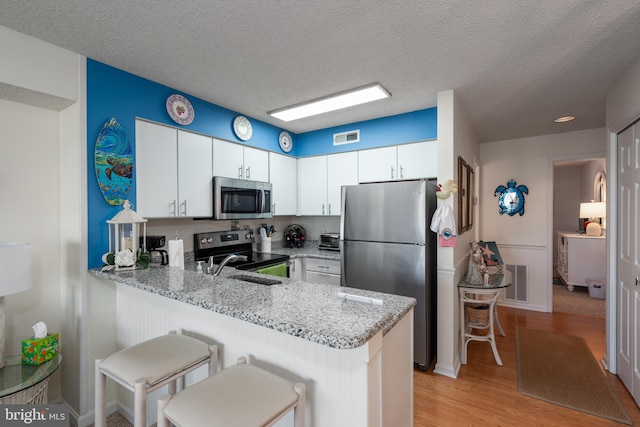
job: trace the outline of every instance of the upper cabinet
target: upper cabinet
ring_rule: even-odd
[[[147,218],[194,217],[210,217],[212,213],[212,139],[207,137],[143,121],[136,121],[136,186],[137,212]]]
[[[423,142],[384,147],[359,151],[358,157],[358,182],[370,182],[425,178],[437,178],[437,140]]]
[[[299,172],[298,176],[299,187],[300,215],[341,215],[341,186],[346,185],[354,185],[358,183],[358,152],[353,152],[310,157],[298,159]]]
[[[213,175],[234,178],[268,182],[269,180],[269,153],[266,151],[246,146],[217,139],[213,139]]]
[[[358,152],[346,152],[348,153],[332,154],[327,156],[327,200],[329,215],[341,215],[341,187],[348,185],[358,185]]]
[[[272,185],[272,211],[273,215],[297,215],[297,159],[292,157],[271,152],[269,154],[269,181]]]

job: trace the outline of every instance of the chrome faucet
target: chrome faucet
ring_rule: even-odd
[[[249,258],[246,255],[232,254],[226,257],[218,266],[216,270],[212,274],[215,276],[219,276],[219,275],[223,268],[228,262],[237,260],[240,261],[245,261]],[[211,271],[213,266],[213,257],[210,257],[209,262],[210,264],[209,271]]]

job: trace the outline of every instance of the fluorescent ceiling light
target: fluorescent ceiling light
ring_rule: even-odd
[[[341,109],[374,101],[392,96],[384,87],[377,83],[349,90],[292,106],[268,112],[268,114],[274,117],[287,122],[311,116]]]
[[[554,120],[557,123],[562,123],[571,121],[575,119],[575,117],[573,116],[562,116],[564,117],[559,117]]]

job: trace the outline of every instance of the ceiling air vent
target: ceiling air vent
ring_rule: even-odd
[[[333,146],[339,145],[355,143],[359,142],[360,138],[360,130],[355,130],[341,133],[337,133],[333,135]]]

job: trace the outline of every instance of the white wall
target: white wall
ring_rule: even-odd
[[[437,280],[437,360],[434,372],[454,378],[457,376],[460,366],[460,329],[458,309],[458,295],[457,284],[465,274],[465,260],[470,242],[474,240],[478,222],[476,218],[474,228],[457,237],[457,247],[438,247]],[[457,182],[457,157],[462,156],[468,164],[475,165],[478,157],[479,143],[470,125],[463,107],[455,96],[453,90],[438,93],[438,182],[442,183],[450,178]],[[449,203],[457,215],[457,201],[454,196],[449,199],[438,203]]]
[[[39,321],[44,321],[51,332],[60,332],[60,261],[59,244],[60,238],[58,144],[58,113],[9,101],[0,100],[0,125],[3,135],[0,139],[0,150],[3,160],[0,164],[0,204],[2,211],[0,226],[0,240],[5,241],[26,241],[31,243],[33,254],[33,286],[31,290],[6,297],[6,333],[5,337],[6,355],[16,355],[21,353],[21,340],[33,336],[32,326]],[[50,394],[52,398],[60,398],[60,373],[57,372]]]
[[[3,160],[0,164],[0,205],[3,209],[0,225],[0,240],[27,240],[32,243],[34,254],[34,286],[32,290],[8,298],[7,333],[7,354],[19,354],[21,339],[33,336],[31,326],[41,319],[47,323],[50,331],[60,332],[63,365],[53,376],[49,386],[49,399],[55,400],[63,396],[73,411],[81,411],[81,402],[85,391],[80,385],[86,372],[81,353],[82,316],[86,313],[86,247],[82,249],[82,242],[86,240],[86,221],[82,218],[86,205],[83,201],[86,186],[84,146],[86,132],[84,126],[86,114],[84,68],[86,58],[0,26],[0,55],[3,59],[0,69],[0,127],[3,131],[0,146]]]
[[[480,187],[480,228],[482,240],[497,241],[504,263],[528,265],[529,298],[527,303],[517,306],[540,311],[551,311],[551,298],[552,256],[555,240],[552,227],[553,219],[553,161],[565,161],[589,157],[604,157],[606,152],[606,133],[603,128],[589,130],[563,133],[480,144],[480,161],[482,172]],[[514,179],[518,185],[526,184],[530,192],[525,197],[525,216],[500,215],[494,193],[497,185],[506,185],[509,179]]]

